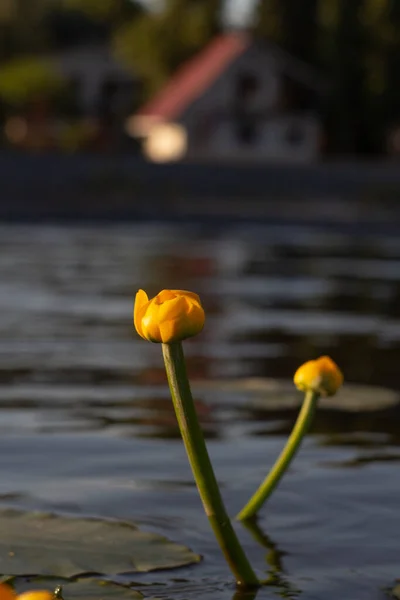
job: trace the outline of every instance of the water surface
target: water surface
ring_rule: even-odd
[[[400,452],[398,374],[400,351],[400,237],[390,234],[329,229],[318,226],[232,226],[228,228],[145,224],[103,227],[2,226],[0,236],[0,506],[129,519],[192,548],[205,557],[201,564],[179,570],[136,576],[145,596],[172,599],[229,600],[235,596],[231,577],[219,553],[203,513],[180,440],[164,377],[160,347],[141,341],[132,330],[131,316],[134,292],[141,286],[152,294],[165,287],[195,290],[201,295],[209,318],[203,334],[185,344],[198,410],[207,435],[209,447],[230,513],[238,511],[258,484],[280,450],[291,427],[300,400],[289,381],[300,362],[328,352],[344,369],[347,385],[336,401],[321,402],[318,418],[293,467],[260,516],[258,531],[236,528],[256,568],[271,584],[258,592],[259,600],[283,596],[311,599],[381,599],[400,574],[399,508],[400,490]]]

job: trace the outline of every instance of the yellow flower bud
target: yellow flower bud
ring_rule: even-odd
[[[331,358],[327,356],[323,356],[315,360],[308,361],[298,368],[294,376],[294,382],[297,388],[302,391],[313,391],[323,396],[333,396],[343,383],[343,374]]]
[[[161,343],[173,343],[194,336],[202,330],[205,322],[205,315],[198,294],[182,290],[163,290],[157,296],[150,300],[144,290],[139,290],[136,295],[134,307],[134,325],[139,335],[148,341]]]
[[[17,600],[53,600],[54,598],[54,593],[51,592],[47,590],[34,590],[32,591],[28,591],[18,595]]]
[[[0,600],[54,600],[54,593],[47,590],[37,590],[27,591],[17,596],[17,595],[13,588],[6,584],[0,582]]]

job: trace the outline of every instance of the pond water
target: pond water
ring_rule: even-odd
[[[270,581],[257,594],[259,600],[280,597],[368,600],[384,598],[400,576],[400,420],[398,375],[400,352],[400,236],[369,231],[337,230],[320,226],[239,226],[207,228],[187,225],[138,224],[104,227],[2,226],[0,234],[0,507],[127,519],[185,545],[204,557],[200,565],[136,576],[137,587],[146,597],[182,600],[239,600],[202,510],[182,446],[165,382],[160,346],[142,342],[133,331],[131,319],[134,293],[141,286],[152,295],[164,287],[189,289],[200,293],[208,315],[204,333],[185,344],[196,402],[228,510],[233,516],[252,494],[284,444],[301,399],[290,382],[295,368],[304,361],[327,352],[342,366],[347,384],[336,400],[321,401],[316,422],[289,473],[262,512],[257,528],[251,531],[238,524],[236,529],[258,573]]]

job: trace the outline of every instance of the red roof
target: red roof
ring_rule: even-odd
[[[249,39],[247,35],[242,33],[232,33],[230,34],[223,34],[214,39],[208,46],[195,56],[183,64],[156,96],[140,108],[136,116],[154,116],[169,120],[178,117],[187,107],[191,103],[204,92],[231,63],[237,57],[249,46]]]

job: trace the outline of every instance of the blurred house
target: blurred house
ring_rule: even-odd
[[[138,87],[138,83],[135,77],[114,58],[110,49],[106,43],[98,43],[69,48],[62,51],[52,57],[60,74],[69,83],[78,107],[83,113],[91,115],[122,117],[126,118],[132,108]]]
[[[80,150],[99,152],[111,150],[139,152],[132,139],[125,133],[125,121],[136,104],[141,82],[115,59],[107,42],[97,42],[64,48],[42,57],[31,57],[12,61],[0,71],[0,99],[5,97],[12,108],[6,115],[4,125],[4,138],[7,145],[31,152],[58,151],[72,153]]]
[[[141,138],[145,155],[151,160],[160,162],[184,159],[259,161],[270,160],[296,162],[309,162],[315,160],[321,152],[322,127],[318,114],[319,101],[325,84],[312,68],[284,52],[275,46],[256,41],[244,33],[227,33],[213,40],[207,47],[181,67],[160,92],[127,121],[127,130],[131,136]]]

